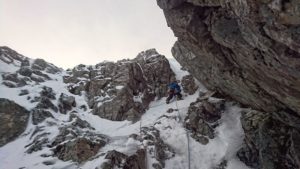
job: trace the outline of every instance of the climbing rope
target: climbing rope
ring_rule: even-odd
[[[190,145],[189,141],[190,143],[188,132],[189,131],[185,130],[186,131],[187,143],[188,157],[188,169],[190,169]],[[179,121],[183,126],[183,122],[181,117],[180,114],[177,101],[177,95],[176,98],[176,105]]]

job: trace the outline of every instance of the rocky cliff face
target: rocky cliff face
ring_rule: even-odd
[[[175,79],[175,75],[171,69],[168,60],[162,55],[158,54],[154,48],[140,53],[134,60],[122,60],[115,63],[111,62],[106,62],[91,66],[80,65],[69,71],[68,75],[64,76],[64,82],[68,84],[69,90],[72,93],[78,95],[85,93],[88,99],[89,108],[93,109],[93,113],[107,119],[117,121],[121,121],[126,119],[132,121],[136,121],[143,113],[147,109],[150,102],[153,101],[156,96],[159,97],[165,96],[167,92],[167,86],[171,80]]]
[[[300,13],[298,1],[279,1],[275,0],[265,1],[228,1],[196,0],[162,1],[158,0],[159,7],[163,8],[168,24],[172,29],[178,38],[178,42],[174,46],[172,50],[175,58],[197,78],[202,81],[209,88],[220,91],[245,104],[250,105],[254,108],[269,111],[275,111],[283,108],[287,108],[299,113],[300,111],[300,90],[299,86],[300,70],[299,29]]]
[[[243,127],[246,135],[245,144],[239,153],[240,159],[250,166],[257,168],[300,168],[299,159],[300,153],[297,149],[299,143],[295,143],[299,135],[299,125],[300,107],[300,42],[299,38],[300,20],[299,0],[269,0],[265,1],[243,0],[235,0],[231,1],[219,0],[157,0],[158,4],[164,11],[168,25],[173,31],[178,40],[172,50],[174,57],[195,77],[211,90],[215,90],[255,109],[263,112],[245,114],[242,118]],[[278,130],[273,129],[277,123]]]

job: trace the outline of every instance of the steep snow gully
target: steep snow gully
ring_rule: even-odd
[[[242,143],[244,135],[240,122],[240,114],[242,109],[235,105],[227,102],[225,111],[222,115],[218,126],[215,130],[216,136],[205,145],[201,144],[191,137],[191,133],[184,127],[183,120],[186,116],[189,108],[190,103],[196,101],[200,94],[207,91],[198,81],[196,85],[200,86],[195,94],[191,95],[184,94],[184,100],[174,101],[169,104],[165,104],[165,97],[151,102],[149,108],[141,118],[140,121],[133,123],[129,121],[112,121],[104,119],[92,114],[90,110],[84,111],[78,107],[80,105],[87,105],[86,99],[81,96],[71,94],[67,89],[67,85],[63,83],[62,76],[66,73],[63,71],[56,74],[50,74],[45,72],[52,80],[41,83],[41,85],[31,85],[18,88],[8,88],[1,84],[0,87],[1,98],[6,98],[14,101],[29,110],[37,105],[34,103],[29,103],[26,96],[17,96],[20,90],[28,90],[32,98],[41,91],[41,86],[51,87],[57,93],[67,93],[75,98],[78,105],[75,109],[79,118],[89,123],[91,127],[95,129],[96,133],[103,134],[109,136],[109,141],[94,157],[83,163],[78,163],[70,161],[62,161],[57,158],[52,156],[51,148],[42,146],[42,150],[28,154],[25,147],[32,142],[32,136],[36,130],[31,116],[25,132],[14,141],[7,144],[0,148],[0,169],[49,169],[70,168],[90,169],[99,168],[106,160],[103,154],[111,150],[116,150],[127,155],[132,155],[139,149],[147,147],[147,141],[140,142],[133,139],[130,135],[135,134],[140,134],[140,130],[146,127],[154,127],[159,131],[161,139],[169,146],[173,153],[171,157],[166,159],[164,168],[169,169],[187,169],[190,164],[190,169],[209,169],[214,168],[225,162],[224,168],[229,169],[247,169],[247,167],[236,158],[236,154]],[[59,133],[60,127],[69,124],[69,114],[53,113],[54,118],[42,123],[43,128],[47,130],[47,137],[51,143]],[[173,59],[169,59],[172,69],[175,73],[178,80],[189,73],[182,70],[179,64]],[[154,168],[153,164],[157,162],[152,153],[146,148],[146,169]],[[7,65],[1,62],[1,72],[16,71],[15,65]],[[189,150],[187,145],[189,139]],[[217,99],[211,97],[210,100]]]

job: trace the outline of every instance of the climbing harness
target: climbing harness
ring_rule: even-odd
[[[188,169],[190,169],[190,145],[189,141],[190,143],[188,132],[189,131],[185,130],[186,131],[187,143],[188,157]],[[179,121],[183,126],[183,122],[181,117],[180,114],[177,101],[177,95],[176,98],[176,105]]]

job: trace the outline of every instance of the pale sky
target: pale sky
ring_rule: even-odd
[[[0,0],[0,46],[8,46],[20,53],[31,58],[42,58],[60,67],[66,68],[70,68],[81,63],[91,65],[107,60],[114,61],[127,58],[133,58],[141,51],[151,48],[155,48],[162,54],[168,57],[172,57],[170,51],[173,44],[176,40],[171,30],[167,25],[162,11],[157,5],[155,0]]]

